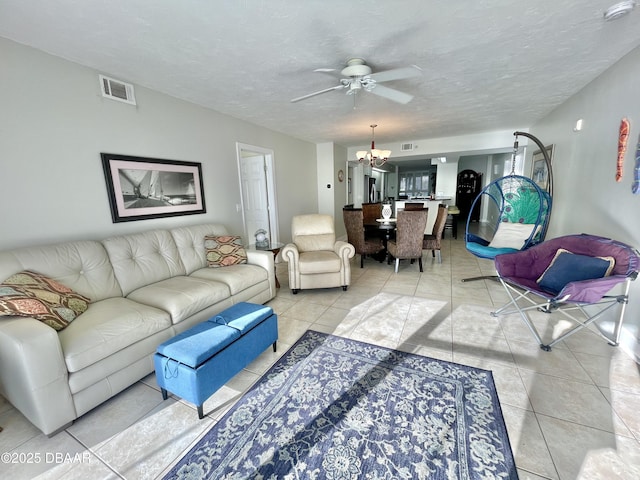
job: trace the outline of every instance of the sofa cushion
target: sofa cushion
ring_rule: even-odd
[[[535,228],[540,229],[534,224],[515,223],[507,222],[501,222],[490,243],[489,242],[489,247],[498,249],[503,248],[510,248],[518,250],[522,249],[526,241],[531,235],[534,229]]]
[[[333,251],[336,239],[335,234],[334,220],[332,216],[319,214],[297,215],[292,220],[292,239],[300,252],[324,250]]]
[[[66,365],[70,372],[76,372],[158,332],[171,327],[170,317],[167,312],[120,297],[116,297],[93,303],[90,308],[67,327],[59,333],[59,337]]]
[[[263,281],[268,281],[268,272],[263,268],[255,265],[244,264],[240,265],[235,265],[223,268],[203,268],[192,273],[191,277],[201,278],[216,281],[227,285],[232,295],[235,295]]]
[[[176,276],[185,275],[186,271],[179,256],[178,249],[169,231],[155,230],[141,233],[108,238],[102,242],[107,251],[117,279],[125,297],[138,288]]]
[[[174,324],[178,323],[204,309],[229,297],[231,290],[223,283],[196,277],[186,276],[177,276],[142,287],[130,293],[127,298],[140,303],[161,309],[169,313]]]
[[[203,268],[207,266],[206,257],[206,252],[204,246],[204,240],[206,235],[215,236],[228,235],[229,233],[224,225],[216,224],[204,224],[177,228],[170,231],[177,245],[178,251],[186,270],[188,276],[196,270]]]
[[[302,274],[333,273],[340,272],[342,264],[340,257],[334,251],[313,251],[309,252],[300,253],[299,267],[301,275]]]
[[[206,254],[207,263],[209,267],[215,268],[247,263],[247,254],[240,236],[226,236],[206,236],[204,243]]]
[[[9,315],[28,316],[41,321],[58,331],[63,329],[79,315],[86,311],[90,302],[88,298],[75,292],[66,286],[42,274],[26,270],[12,275],[0,285],[0,316]]]
[[[76,292],[90,299],[94,302],[116,296],[122,296],[122,292],[115,277],[114,272],[105,248],[99,241],[77,241],[45,246],[26,247],[13,250],[0,252],[0,281],[18,272],[25,270],[35,271],[59,282]]]

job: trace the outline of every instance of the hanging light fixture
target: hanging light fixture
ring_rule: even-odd
[[[358,151],[356,154],[359,162],[363,163],[367,163],[373,167],[380,167],[386,163],[391,154],[391,150],[379,150],[375,148],[374,130],[377,125],[375,124],[369,125],[372,129],[372,134],[371,151]]]
[[[611,6],[604,12],[603,16],[606,21],[611,21],[617,19],[630,13],[636,6],[636,2],[632,0],[626,0],[617,3]]]

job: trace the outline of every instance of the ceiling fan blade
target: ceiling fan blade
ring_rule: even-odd
[[[345,88],[347,86],[340,84],[342,85],[339,85],[322,90],[309,94],[299,97],[292,99],[291,102],[294,103],[311,97],[325,93],[331,91]]]
[[[412,100],[413,96],[395,89],[390,88],[379,84],[376,84],[374,88],[369,92],[377,95],[391,100],[398,103],[405,104]]]
[[[370,77],[378,83],[383,82],[402,79],[417,77],[422,75],[422,70],[418,67],[414,65],[414,66],[400,68],[383,71],[371,74]]]
[[[342,77],[340,73],[340,70],[329,68],[319,68],[314,70],[314,73],[321,73],[321,74],[330,76],[334,78],[341,79]]]

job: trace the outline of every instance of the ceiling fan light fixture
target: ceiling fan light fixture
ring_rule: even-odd
[[[375,148],[375,142],[374,135],[376,124],[369,125],[372,129],[372,134],[371,151],[357,151],[356,156],[359,162],[368,164],[373,167],[380,167],[386,163],[391,154],[391,150],[380,150]]]
[[[632,0],[624,0],[613,5],[606,9],[603,16],[606,21],[611,21],[619,18],[626,15],[632,11],[636,7],[636,2]]]
[[[353,95],[363,91],[372,93],[376,95],[401,104],[405,104],[412,100],[413,96],[404,92],[380,84],[382,83],[397,80],[417,77],[422,74],[422,70],[415,65],[376,72],[374,73],[362,58],[353,58],[347,61],[347,66],[340,71],[339,85],[318,91],[292,99],[291,102],[293,103],[332,91],[345,89],[346,95]],[[318,68],[314,72],[328,73],[336,70],[328,68]]]

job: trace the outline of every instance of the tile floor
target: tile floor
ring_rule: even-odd
[[[492,272],[492,261],[478,260],[466,252],[462,240],[445,240],[443,263],[438,264],[425,252],[423,274],[419,273],[417,264],[402,263],[398,274],[393,274],[393,265],[366,260],[364,269],[359,269],[359,257],[353,260],[352,285],[346,293],[339,289],[304,291],[294,296],[287,287],[286,264],[279,264],[277,270],[282,287],[270,304],[279,315],[279,351],[274,354],[270,348],[205,403],[206,418],[199,421],[194,407],[173,397],[163,402],[152,374],[81,418],[68,429],[49,439],[43,435],[0,397],[0,453],[10,453],[0,458],[0,478],[23,479],[153,479],[161,476],[305,330],[309,328],[416,353],[492,370],[521,479],[640,479],[640,366],[619,349],[608,346],[603,340],[588,332],[579,333],[546,353],[536,346],[531,335],[517,317],[493,318],[488,313],[507,299],[499,284],[489,281],[462,283],[459,279]],[[535,321],[549,331],[558,325],[542,313]]]

